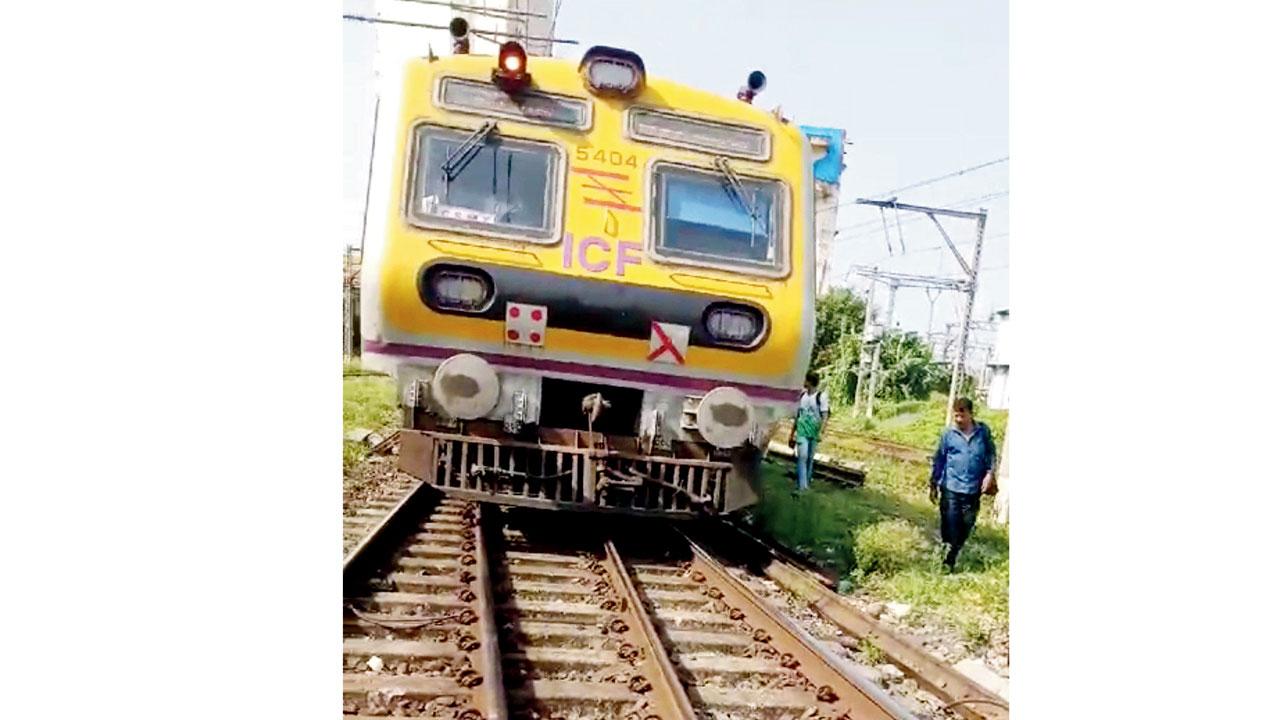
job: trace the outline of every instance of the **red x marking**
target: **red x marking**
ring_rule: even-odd
[[[652,361],[661,355],[665,352],[670,351],[679,364],[684,364],[685,359],[680,353],[669,336],[663,331],[659,323],[653,321],[651,325],[652,330],[658,337],[661,345],[647,356],[647,360]]]
[[[629,195],[632,191],[628,189],[616,188],[607,185],[600,181],[597,176],[623,180],[629,180],[629,176],[616,173],[590,170],[582,168],[574,168],[574,172],[585,174],[587,183],[579,186],[586,191],[598,190],[603,191],[612,199],[606,199],[583,197],[584,204],[600,206],[633,212],[640,212],[642,208],[627,203],[623,195]]]

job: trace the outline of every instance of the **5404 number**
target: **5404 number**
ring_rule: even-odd
[[[637,158],[635,154],[627,154],[617,151],[596,150],[593,154],[588,148],[577,148],[576,157],[578,161],[594,161],[610,165],[637,168]]]

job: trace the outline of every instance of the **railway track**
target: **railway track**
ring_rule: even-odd
[[[697,544],[666,524],[520,511],[414,494],[385,517],[375,538],[361,544],[344,565],[344,715],[358,717],[412,716],[474,720],[492,718],[672,720],[685,718],[775,720],[910,718],[884,691],[857,675],[766,601],[754,594]]]

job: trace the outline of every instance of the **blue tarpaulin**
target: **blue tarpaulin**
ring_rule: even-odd
[[[809,137],[819,137],[827,140],[828,146],[825,154],[814,161],[814,175],[817,180],[833,184],[838,184],[844,168],[843,158],[845,137],[845,131],[841,129],[809,126],[800,125],[800,129]]]

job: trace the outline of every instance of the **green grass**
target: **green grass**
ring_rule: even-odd
[[[395,383],[390,377],[370,375],[345,377],[343,381],[343,424],[344,432],[357,428],[363,428],[374,430],[398,424],[399,416]]]
[[[394,379],[386,376],[370,375],[366,376],[348,376],[343,378],[343,434],[355,428],[374,430],[397,425],[400,419]],[[368,449],[363,443],[343,441],[343,460],[344,474],[367,456]]]
[[[852,407],[833,408],[831,421],[833,430],[847,432],[855,432],[871,437],[931,451],[935,448],[947,416],[945,411],[946,395],[936,393],[927,400],[912,400],[896,402],[878,402],[875,407],[874,419],[868,420],[860,415],[855,418]],[[975,415],[978,420],[987,423],[991,428],[998,446],[1002,442],[1007,421],[1007,411],[988,409],[981,403],[975,403]]]
[[[955,575],[942,572],[942,547],[938,537],[938,509],[928,501],[927,486],[929,468],[926,464],[888,458],[866,445],[859,447],[856,438],[833,440],[821,444],[818,450],[861,462],[868,475],[863,488],[850,489],[818,481],[807,492],[792,498],[793,481],[784,474],[791,466],[766,463],[761,500],[753,515],[761,528],[784,544],[813,556],[816,560],[851,580],[853,585],[880,600],[907,603],[914,607],[908,622],[918,623],[931,619],[960,633],[975,648],[986,644],[993,633],[1008,631],[1008,530],[994,524],[990,501],[985,499],[976,528],[961,553]]]

